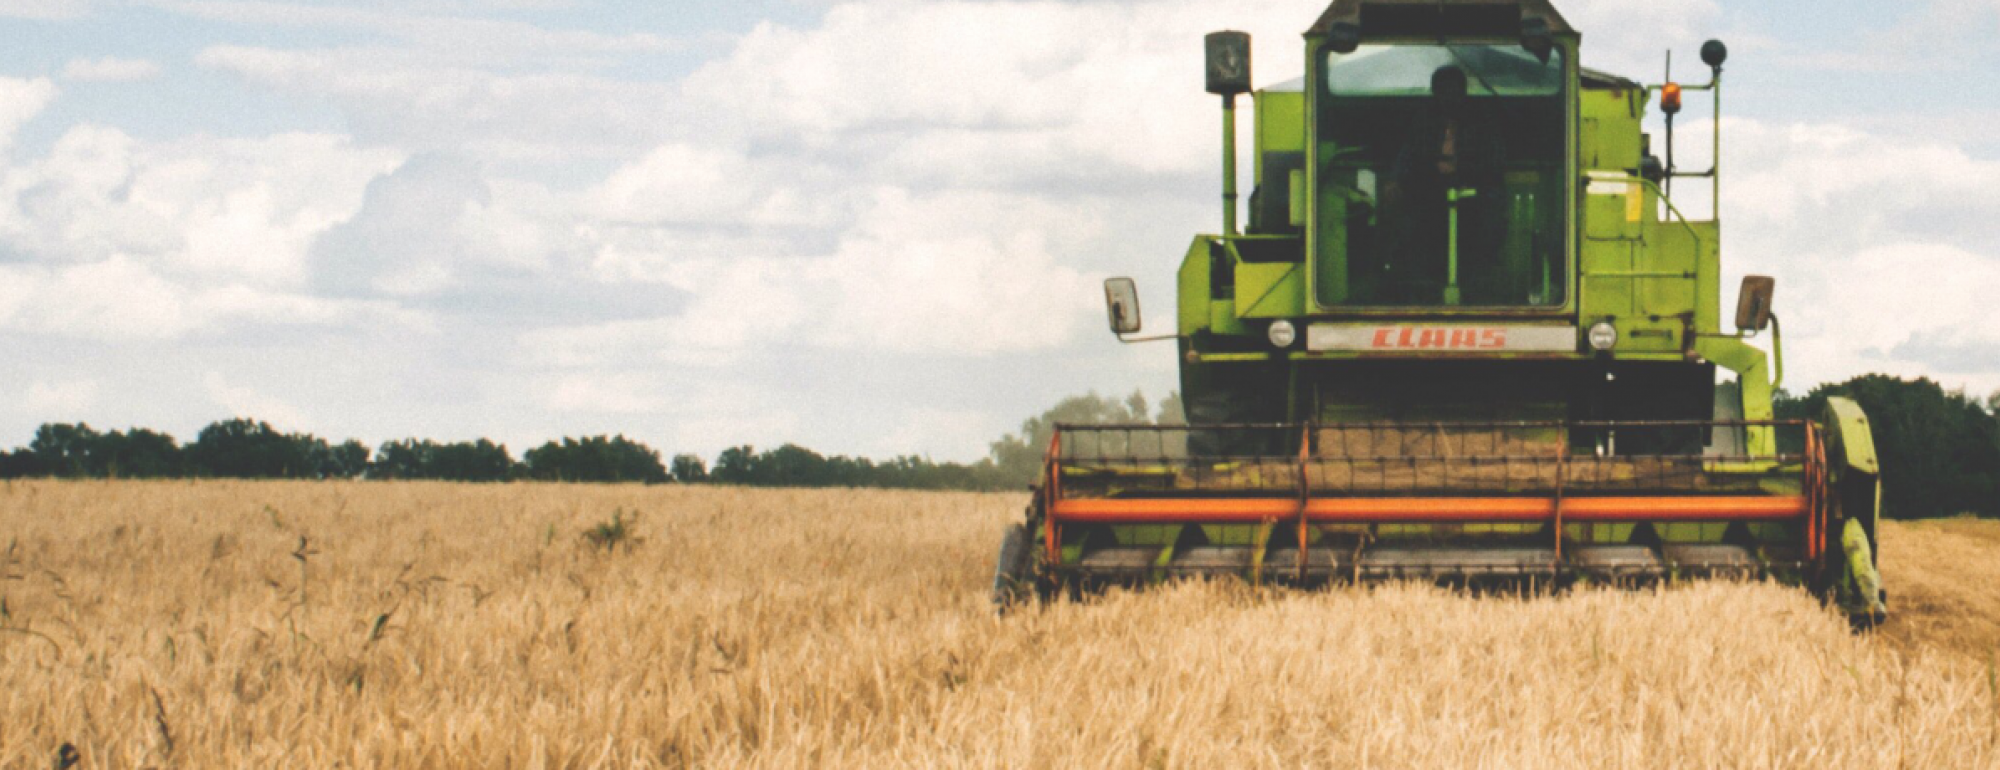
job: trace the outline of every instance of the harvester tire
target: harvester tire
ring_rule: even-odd
[[[1034,588],[1032,539],[1025,523],[1017,523],[1008,528],[1002,540],[996,567],[992,597],[997,608],[1003,612],[1012,605],[1031,595]]]

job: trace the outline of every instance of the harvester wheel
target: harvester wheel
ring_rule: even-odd
[[[1035,584],[1033,573],[1033,542],[1025,523],[1018,523],[1008,528],[1003,538],[998,557],[993,588],[993,600],[997,608],[1003,611],[1032,594]]]

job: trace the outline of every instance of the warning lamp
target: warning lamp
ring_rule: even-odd
[[[1678,113],[1682,106],[1682,87],[1676,83],[1670,82],[1661,87],[1661,101],[1660,105],[1663,112],[1670,115]]]

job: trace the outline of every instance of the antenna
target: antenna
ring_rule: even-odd
[[[1669,107],[1663,86],[1661,107],[1665,115],[1666,139],[1666,174],[1664,178],[1664,195],[1670,200],[1676,166],[1674,158],[1674,119],[1679,107],[1677,93],[1673,104]],[[1671,75],[1672,59],[1672,49],[1668,48],[1665,55],[1665,69],[1663,83],[1670,87],[1674,82]]]

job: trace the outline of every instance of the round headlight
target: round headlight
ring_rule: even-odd
[[[1589,328],[1587,341],[1592,349],[1599,351],[1608,351],[1614,347],[1618,339],[1618,333],[1615,327],[1609,322],[1600,322]]]
[[[1289,348],[1296,340],[1296,330],[1293,324],[1286,320],[1279,320],[1272,323],[1268,330],[1268,338],[1273,345],[1278,348]]]

